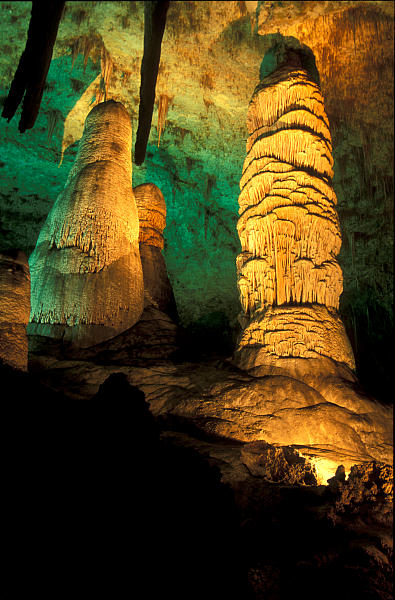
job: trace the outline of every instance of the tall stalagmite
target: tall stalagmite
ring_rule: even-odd
[[[236,355],[241,363],[250,366],[272,361],[278,358],[315,358],[328,357],[353,369],[355,365],[352,350],[338,312],[339,300],[343,287],[342,272],[336,258],[341,247],[341,235],[336,207],[336,197],[332,186],[333,168],[331,137],[323,99],[319,87],[304,69],[297,53],[289,50],[286,61],[271,74],[264,78],[256,88],[249,106],[247,121],[248,131],[247,152],[240,185],[238,230],[243,250],[237,259],[238,283],[243,312],[242,323],[244,328]]]
[[[132,326],[139,318],[143,310],[144,296],[143,276],[138,244],[139,226],[137,209],[132,187],[132,172],[131,153],[132,133],[129,115],[121,103],[109,101],[96,105],[88,115],[75,162],[71,170],[64,189],[58,197],[40,233],[36,247],[29,260],[32,284],[29,334],[43,335],[68,341],[77,347],[87,347],[112,337]]]
[[[147,302],[153,302],[157,308],[170,316],[173,320],[177,321],[178,317],[174,294],[168,276],[165,262],[162,252],[164,245],[163,232],[166,226],[166,203],[161,191],[154,183],[145,183],[133,189],[138,210],[140,228],[139,235],[139,242],[140,254],[143,271],[145,293]]]
[[[26,327],[28,323],[30,311],[30,277],[28,261],[24,252],[17,250],[0,252],[0,359],[15,368],[26,371],[28,366],[28,341]]]

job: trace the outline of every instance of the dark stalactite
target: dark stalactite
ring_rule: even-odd
[[[22,133],[34,126],[39,110],[47,75],[51,61],[59,24],[64,10],[65,2],[60,0],[33,0],[27,39],[25,49],[22,54],[3,108],[2,116],[10,121],[15,114],[18,107],[23,100],[22,112],[18,130]]]
[[[144,162],[151,125],[155,98],[155,91],[160,59],[161,49],[161,44],[166,22],[166,16],[170,1],[156,1],[154,2],[145,2],[144,15],[144,52],[141,65],[140,103],[139,110],[139,122],[136,137],[134,163],[140,165]]]

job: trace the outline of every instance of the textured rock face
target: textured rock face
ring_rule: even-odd
[[[120,337],[119,349],[104,348],[93,358],[93,350],[81,351],[69,361],[40,356],[31,357],[31,367],[41,371],[44,384],[56,390],[65,390],[75,400],[84,400],[96,393],[99,386],[112,372],[124,372],[131,383],[144,391],[152,413],[170,421],[171,429],[186,426],[216,439],[244,443],[264,442],[276,447],[292,447],[299,456],[307,459],[315,468],[317,481],[323,485],[334,475],[340,464],[348,471],[352,466],[376,460],[390,464],[393,460],[393,419],[392,410],[377,403],[363,393],[354,381],[339,378],[337,367],[333,365],[333,382],[322,381],[323,393],[301,379],[300,374],[293,370],[287,375],[278,374],[258,376],[240,371],[228,363],[188,363],[174,364],[158,354],[155,361],[147,365],[147,360],[152,354],[146,346],[140,353],[148,352],[141,362],[136,353],[127,353],[128,336],[142,325],[142,321]],[[266,465],[271,478],[297,479],[307,472],[300,461],[294,461],[296,454],[289,449],[279,452],[260,444],[246,447],[246,460],[261,470],[266,454],[271,462]],[[139,339],[137,345],[144,345],[144,339]],[[169,343],[164,336],[161,343]],[[346,374],[351,372],[344,367]]]
[[[29,260],[32,280],[32,302],[29,333],[64,339],[76,346],[86,347],[110,338],[132,326],[139,318],[143,309],[143,277],[138,245],[139,222],[132,187],[131,147],[132,133],[129,115],[121,103],[110,101],[96,105],[88,115],[75,163],[70,172],[64,190],[58,197],[40,233],[36,247]]]
[[[30,277],[28,261],[24,252],[18,251],[0,252],[0,357],[5,363],[22,370],[27,370],[28,352],[28,342],[26,328],[29,320],[30,310]]]
[[[238,230],[243,251],[237,258],[238,282],[243,313],[242,320],[244,327],[238,350],[239,355],[259,347],[260,362],[264,362],[266,356],[311,358],[325,356],[355,368],[353,353],[337,311],[343,286],[342,271],[336,259],[342,243],[338,217],[335,209],[336,198],[331,182],[333,175],[333,164],[331,138],[322,96],[318,86],[303,68],[296,52],[288,51],[285,64],[263,79],[256,89],[249,107],[247,122],[249,134],[246,157],[240,185]]]
[[[343,478],[335,478],[329,482],[334,493],[337,497],[333,509],[332,518],[335,522],[339,520],[343,514],[350,515],[354,515],[362,511],[361,509],[365,508],[365,513],[371,518],[383,525],[389,525],[393,528],[393,466],[386,464],[373,462],[362,465],[356,465],[352,467],[347,481]]]
[[[299,484],[316,485],[317,481],[315,469],[305,458],[300,456],[296,450],[290,447],[275,447],[263,442],[254,442],[243,446],[241,453],[241,461],[248,469],[251,474],[255,476],[262,477],[270,481],[278,483],[279,482],[292,485]]]
[[[139,219],[139,244],[146,298],[146,302],[153,304],[161,311],[167,314],[177,321],[177,310],[173,292],[168,276],[165,262],[162,252],[164,245],[163,232],[166,226],[166,204],[161,190],[154,184],[146,183],[133,188],[137,206]]]

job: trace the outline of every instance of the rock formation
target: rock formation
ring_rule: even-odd
[[[143,272],[144,286],[147,302],[152,303],[161,311],[177,321],[177,310],[173,292],[168,276],[165,262],[162,252],[164,245],[163,232],[166,226],[166,204],[161,190],[154,183],[146,183],[133,188],[138,211],[140,228],[139,233],[139,242],[140,254]]]
[[[338,312],[339,300],[343,288],[342,271],[336,259],[341,245],[341,236],[338,216],[336,210],[336,197],[332,186],[333,166],[331,139],[328,122],[320,89],[302,66],[297,52],[288,51],[285,63],[263,79],[256,88],[249,106],[247,121],[248,131],[247,152],[240,184],[238,231],[243,249],[237,260],[238,283],[243,313],[242,319],[244,328],[237,354],[239,363],[250,367],[286,358],[319,359],[326,357],[353,369],[355,367],[353,353]]]
[[[30,309],[30,278],[29,267],[26,255],[21,251],[3,251],[0,255],[0,359],[12,367],[27,371],[28,355],[28,341],[26,327],[29,321]]]
[[[152,364],[170,357],[179,349],[179,334],[177,309],[171,285],[168,276],[162,250],[164,246],[163,231],[166,224],[166,207],[164,198],[160,190],[156,185],[149,183],[138,186],[133,190],[139,217],[139,244],[144,284],[144,310],[136,323],[113,337],[104,340],[90,348],[60,347],[58,343],[49,343],[49,339],[31,335],[29,345],[30,355],[50,354],[55,356],[77,360],[93,360],[97,363],[112,364],[145,365]]]
[[[129,115],[121,103],[110,101],[96,105],[88,115],[75,162],[70,172],[64,189],[57,199],[40,233],[36,247],[30,258],[32,285],[32,306],[28,333],[71,341],[75,347],[87,347],[112,337],[132,326],[139,318],[143,309],[143,276],[138,245],[139,222],[132,186],[131,142],[132,133]]]

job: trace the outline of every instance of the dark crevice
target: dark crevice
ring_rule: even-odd
[[[294,170],[298,170],[306,173],[311,176],[321,180],[330,187],[332,187],[332,179],[326,176],[310,167],[294,165],[291,165]],[[248,163],[247,167],[243,170],[242,177],[243,177],[254,161],[270,158],[277,162],[282,162],[281,159],[274,155],[270,154],[260,157],[255,157]],[[247,183],[242,186],[241,191],[243,190],[252,178],[258,175],[263,175],[264,171],[262,172],[254,173],[249,179]]]
[[[305,111],[312,115],[315,118],[322,122],[329,131],[329,122],[323,117],[318,115],[312,110],[304,105],[294,104],[279,114],[272,123],[264,125],[256,129],[248,134],[251,136],[255,134],[260,129],[264,127],[271,127],[280,120],[279,119],[290,113],[298,111]],[[316,99],[313,100],[317,101]]]
[[[280,128],[273,131],[264,132],[255,138],[254,144],[259,141],[273,136],[278,133],[286,131],[289,132],[297,132],[301,131],[312,134],[314,136],[319,138],[326,146],[330,154],[332,153],[331,142],[328,140],[321,134],[315,131],[311,128],[306,125],[297,124],[297,126],[285,126]]]

